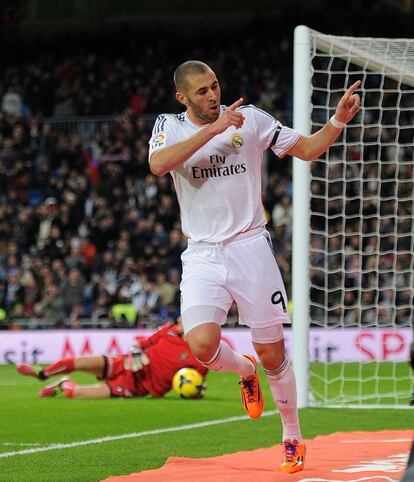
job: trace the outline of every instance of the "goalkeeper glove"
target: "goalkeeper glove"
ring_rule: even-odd
[[[142,368],[150,363],[148,356],[141,349],[138,345],[133,345],[124,360],[124,368],[129,371],[136,372],[142,369]]]

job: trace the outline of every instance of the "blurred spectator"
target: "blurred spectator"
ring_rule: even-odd
[[[83,307],[85,286],[85,281],[81,274],[80,270],[76,268],[71,268],[68,273],[63,280],[60,290],[63,300],[63,310],[65,315],[69,317],[73,312]]]
[[[23,104],[22,97],[16,88],[10,85],[2,98],[1,105],[1,110],[8,114],[21,115],[23,112]]]
[[[45,294],[39,302],[34,305],[34,313],[37,317],[41,317],[45,323],[55,326],[64,319],[64,299],[59,289],[58,285],[54,284],[48,284],[45,289]]]
[[[292,230],[292,211],[291,200],[288,195],[284,195],[280,200],[280,204],[276,202],[272,211],[272,217],[273,225],[275,229],[283,225],[285,229],[290,235]]]
[[[156,283],[158,290],[160,305],[164,307],[174,303],[175,296],[176,292],[176,288],[173,283],[168,280],[165,272],[161,271],[156,274]]]
[[[50,236],[52,227],[53,224],[58,225],[58,211],[57,202],[56,198],[52,197],[48,197],[42,205],[38,209],[39,221],[39,225],[37,235],[37,248],[41,250],[44,248],[47,240]]]
[[[17,318],[23,316],[24,314],[23,308],[24,304],[25,290],[21,282],[21,273],[19,269],[15,268],[12,268],[8,271],[6,283],[4,289],[4,306],[9,317],[13,318]]]

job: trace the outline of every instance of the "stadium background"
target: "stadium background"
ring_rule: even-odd
[[[0,117],[0,328],[5,329],[107,327],[153,327],[177,313],[179,300],[180,255],[185,245],[179,226],[178,208],[169,177],[156,178],[150,174],[147,165],[147,143],[156,113],[178,111],[171,78],[175,65],[189,58],[200,58],[213,66],[221,80],[224,104],[240,96],[273,114],[289,126],[292,122],[292,33],[295,25],[304,23],[318,30],[335,34],[387,36],[410,36],[413,16],[413,2],[349,2],[341,7],[325,1],[301,2],[282,2],[258,1],[253,10],[249,2],[239,2],[236,7],[216,1],[188,6],[186,2],[44,1],[3,2],[1,6]],[[291,159],[278,160],[268,153],[264,165],[264,203],[279,263],[289,294],[291,283]],[[238,315],[233,309],[227,324],[234,325]]]
[[[107,327],[134,334],[141,328],[153,328],[178,311],[180,255],[186,244],[179,230],[178,208],[168,175],[158,179],[150,175],[147,165],[147,143],[155,114],[179,110],[173,96],[172,73],[178,62],[197,57],[211,64],[221,79],[224,104],[242,96],[292,125],[292,47],[294,26],[303,23],[324,33],[386,37],[412,37],[413,2],[408,0],[331,2],[327,0],[282,1],[228,2],[145,1],[19,0],[0,2],[0,329],[0,362],[36,361],[36,352],[23,335],[36,328],[36,340],[58,339],[67,352],[80,347],[86,355],[94,346],[93,337],[105,336]],[[0,366],[0,393],[2,415],[0,461],[2,479],[11,481],[32,480],[94,480],[161,466],[169,456],[204,457],[274,445],[281,437],[280,424],[269,402],[267,417],[255,422],[238,419],[222,430],[214,426],[180,432],[180,427],[241,415],[236,375],[211,372],[206,400],[184,401],[171,394],[161,400],[113,400],[71,402],[61,398],[46,400],[37,398],[39,385],[18,375],[12,365]],[[291,158],[280,161],[269,153],[264,163],[264,201],[279,262],[289,293],[291,289]],[[413,428],[408,412],[400,410],[304,409],[300,413],[306,439],[334,432]],[[70,346],[62,333],[80,334],[79,327],[85,334],[77,346]],[[104,341],[108,351],[115,346],[112,335]],[[86,374],[74,378],[81,384],[92,381]],[[335,340],[325,348],[327,358],[335,349]],[[233,326],[237,314],[233,309],[228,323]],[[26,449],[35,451],[26,457],[16,453]],[[178,432],[155,435],[174,426]],[[272,400],[266,383],[265,400]],[[374,346],[388,348],[382,339]],[[115,435],[111,441],[99,443],[109,435]],[[225,337],[243,329],[225,331]],[[395,356],[394,345],[387,349]]]

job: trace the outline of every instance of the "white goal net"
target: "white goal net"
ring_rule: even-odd
[[[306,43],[305,66],[296,68],[309,70],[301,77],[311,86],[306,91],[307,100],[300,94],[301,101],[307,103],[303,112],[309,123],[309,134],[320,129],[334,113],[337,104],[347,87],[357,80],[361,80],[361,111],[327,152],[309,165],[293,182],[308,190],[310,197],[304,199],[308,233],[304,236],[302,230],[294,235],[293,255],[302,248],[308,256],[307,264],[308,282],[305,292],[309,299],[304,303],[295,294],[295,278],[293,287],[294,330],[309,328],[306,344],[318,336],[324,349],[316,354],[310,351],[305,365],[301,362],[299,354],[295,353],[295,363],[302,364],[306,371],[299,370],[298,390],[307,385],[300,405],[364,406],[408,406],[414,389],[413,374],[408,363],[414,316],[413,302],[414,298],[414,39],[387,39],[328,36],[306,28],[302,51]],[[295,311],[299,303],[307,307],[307,319],[295,320]],[[301,207],[298,202],[293,212],[295,217]],[[296,352],[301,348],[295,344]]]

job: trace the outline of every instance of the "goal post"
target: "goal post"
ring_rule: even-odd
[[[320,129],[334,113],[336,105],[348,86],[360,79],[361,112],[348,124],[335,144],[318,159],[310,163],[293,159],[293,228],[292,251],[293,359],[297,381],[298,406],[382,406],[407,407],[414,388],[413,375],[408,363],[409,344],[413,337],[414,265],[414,39],[385,39],[326,35],[303,26],[297,26],[294,38],[294,90],[293,127],[306,136]],[[343,349],[332,348],[336,343],[327,341],[323,354],[309,346],[317,340],[338,340]]]
[[[309,328],[309,249],[309,235],[310,191],[309,187],[310,167],[308,163],[294,157],[293,162],[293,192],[292,206],[293,210],[292,249],[292,300],[294,309],[292,330],[293,334],[293,361],[297,383],[297,396],[299,409],[308,405],[309,374],[308,357],[304,355],[308,352]],[[299,26],[295,28],[294,41],[294,88],[293,111],[293,128],[305,135],[309,135],[311,131],[311,56],[310,29],[304,26]]]

